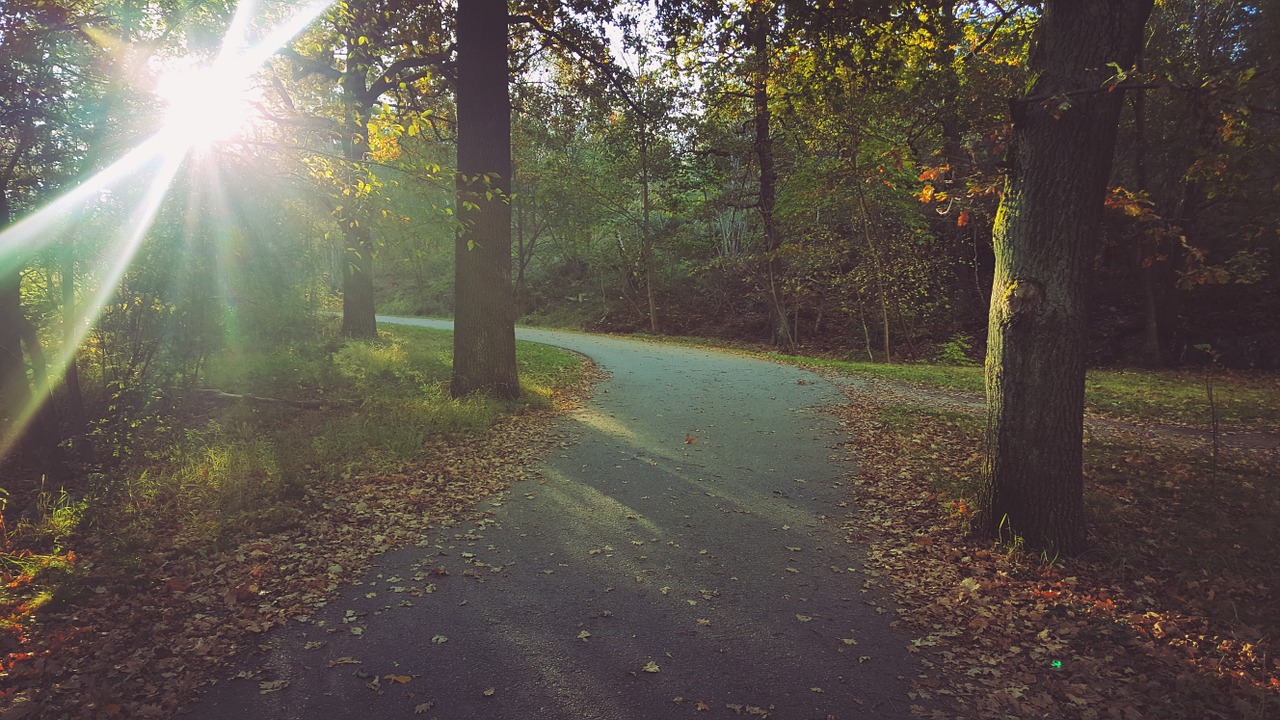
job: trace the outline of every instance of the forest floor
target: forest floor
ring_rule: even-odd
[[[1092,549],[1079,558],[1061,559],[1026,551],[1015,538],[1003,544],[974,538],[969,532],[985,425],[985,402],[971,393],[821,370],[845,391],[849,403],[835,410],[857,440],[848,443],[861,468],[858,493],[867,514],[850,535],[870,543],[870,566],[878,567],[919,637],[918,648],[939,673],[921,683],[923,692],[943,702],[935,717],[1194,718],[1280,718],[1280,595],[1280,575],[1273,557],[1280,533],[1280,434],[1245,426],[1223,427],[1215,453],[1212,431],[1196,427],[1091,416],[1086,421],[1086,497]]]
[[[385,717],[509,717],[730,717],[1135,718],[1280,718],[1280,605],[1274,549],[1280,542],[1280,454],[1271,434],[1246,425],[1225,428],[1216,453],[1210,435],[1195,427],[1092,417],[1086,439],[1086,488],[1092,549],[1080,558],[1053,558],[968,535],[984,425],[982,403],[974,394],[816,368],[845,394],[823,402],[843,424],[837,455],[857,463],[853,476],[820,481],[754,456],[787,455],[772,435],[727,446],[733,427],[698,393],[723,381],[747,382],[739,394],[755,404],[763,386],[783,403],[777,410],[754,404],[743,429],[767,415],[792,415],[791,391],[820,393],[827,383],[805,373],[765,386],[733,369],[679,383],[683,370],[634,377],[624,368],[620,381],[633,383],[658,418],[645,427],[613,383],[601,387],[609,412],[587,403],[589,381],[556,391],[553,409],[521,411],[484,433],[433,439],[418,459],[394,472],[353,472],[309,490],[304,521],[226,547],[199,549],[160,542],[126,566],[94,565],[94,547],[82,548],[68,601],[53,600],[24,624],[5,633],[0,676],[0,720],[172,717],[221,677],[220,699],[197,706],[197,717],[253,717],[246,708],[280,719],[309,706],[342,717],[334,697],[353,699],[352,718],[386,704]],[[559,659],[528,678],[486,676],[487,668],[511,662],[525,672],[541,656]],[[397,630],[396,612],[419,618],[412,631]],[[710,691],[702,678],[723,677],[731,692]],[[730,485],[748,468],[765,471],[747,485]],[[399,646],[427,671],[380,649]],[[748,678],[756,661],[779,681]],[[776,532],[804,539],[760,543]],[[704,644],[713,653],[705,662],[691,659]],[[657,619],[636,625],[635,616],[658,611]],[[771,631],[762,614],[787,620]]]

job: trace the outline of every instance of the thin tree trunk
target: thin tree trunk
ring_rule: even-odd
[[[1140,238],[1136,245],[1136,269],[1139,275],[1139,289],[1144,321],[1144,336],[1143,353],[1148,364],[1154,367],[1163,366],[1162,345],[1160,339],[1160,325],[1155,278],[1155,257],[1149,257]],[[1145,90],[1137,89],[1133,91],[1134,126],[1135,130],[1133,157],[1135,181],[1140,189],[1149,190],[1146,163],[1146,131]]]
[[[881,301],[881,316],[883,332],[883,347],[885,358],[885,363],[892,363],[890,348],[890,326],[889,305],[880,257],[871,236],[869,211],[865,199],[865,194],[860,183],[857,185],[859,196],[859,205],[863,215],[863,222],[864,238],[873,262],[873,270],[876,276],[877,286]]]
[[[522,198],[516,205],[515,210],[516,217],[515,221],[516,257],[516,275],[514,285],[514,299],[517,317],[521,316],[525,311],[524,293],[525,289],[525,273],[527,262],[525,239],[525,203]]]
[[[865,309],[861,293],[857,292],[856,298],[858,307],[860,323],[863,330],[865,348],[868,356],[868,360],[874,362],[874,356],[870,336],[869,327],[866,321]]]
[[[514,333],[515,309],[511,277],[511,207],[509,201],[511,176],[510,113],[506,0],[466,0],[457,4],[458,59],[457,110],[458,124],[458,214],[462,227],[456,238],[454,361],[451,391],[455,398],[479,392],[510,400],[519,396]]]
[[[64,389],[65,397],[67,434],[72,437],[81,437],[87,433],[87,419],[78,367],[78,356],[77,349],[81,338],[78,328],[80,321],[75,295],[75,245],[73,236],[69,236],[64,240],[63,251],[61,281],[63,324],[63,336],[66,347],[66,365],[64,375]]]
[[[642,228],[642,254],[644,266],[648,311],[651,333],[659,334],[659,326],[653,282],[654,249],[652,240],[648,141],[647,118],[642,117],[639,147],[641,176]]]
[[[759,185],[758,206],[765,240],[767,285],[774,318],[773,323],[777,334],[789,350],[795,343],[791,331],[780,282],[781,269],[776,255],[781,242],[774,218],[777,178],[771,129],[771,112],[769,105],[768,85],[770,74],[770,52],[769,33],[773,14],[765,9],[766,0],[752,4],[748,22],[749,40],[753,55],[753,68],[750,79],[755,132],[754,149],[759,167]]]
[[[1097,236],[1123,95],[1105,92],[1110,62],[1128,69],[1139,51],[1152,0],[1049,0],[1045,5],[1030,63],[1035,79],[1026,96],[1014,105],[1009,176],[994,228],[996,266],[989,320],[987,367],[988,422],[986,459],[981,481],[978,526],[995,537],[1023,539],[1030,546],[1067,555],[1086,547],[1082,483],[1082,459],[1087,273],[1097,251]]]

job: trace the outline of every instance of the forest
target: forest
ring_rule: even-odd
[[[0,41],[0,550],[13,557],[2,576],[15,589],[43,571],[74,576],[76,526],[92,527],[120,553],[134,553],[175,522],[216,545],[239,533],[292,526],[295,510],[263,507],[304,496],[310,483],[360,475],[350,458],[380,437],[373,465],[384,471],[415,456],[425,438],[486,428],[515,402],[550,408],[569,381],[571,359],[516,347],[514,325],[707,341],[759,352],[870,364],[930,364],[985,372],[990,409],[976,527],[1003,538],[1009,518],[1031,546],[1070,556],[1086,549],[1081,483],[1085,371],[1179,372],[1202,379],[1230,372],[1271,387],[1280,365],[1280,10],[1275,0],[1129,0],[1113,3],[978,1],[617,0],[404,2],[400,0],[2,0]],[[346,413],[319,432],[326,446],[285,430],[266,447],[263,427],[323,408]],[[378,323],[379,315],[454,318],[453,339],[425,341]],[[4,627],[18,633],[34,608],[29,597],[5,606]],[[1018,492],[1019,477],[1042,473],[1037,491]],[[401,404],[420,392],[429,406]]]
[[[520,322],[594,330],[716,337],[874,360],[981,361],[994,271],[992,232],[1008,166],[1012,101],[1032,79],[1027,60],[1038,12],[1034,4],[946,3],[817,10],[781,4],[705,6],[585,3],[512,9],[510,40],[510,189],[492,188],[512,217],[511,281]],[[235,4],[49,2],[17,0],[5,4],[2,224],[47,211],[6,238],[3,314],[6,377],[7,417],[30,394],[50,396],[37,414],[54,444],[117,432],[109,406],[145,413],[153,402],[199,383],[206,360],[235,337],[251,343],[306,332],[316,316],[343,307],[345,333],[367,337],[378,314],[455,315],[455,237],[462,226],[453,181],[458,166],[457,47],[448,7],[368,3],[339,6],[241,68],[243,88],[183,88],[183,74],[215,57]],[[1266,3],[1160,2],[1151,14],[1141,55],[1128,67],[1110,67],[1105,89],[1124,96],[1103,214],[1088,271],[1088,363],[1161,367],[1216,362],[1232,368],[1279,368],[1276,188],[1277,18]],[[263,4],[244,32],[251,36],[288,17],[294,6]],[[140,152],[176,103],[187,129]]]

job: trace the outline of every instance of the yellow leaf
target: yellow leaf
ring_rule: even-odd
[[[280,690],[288,686],[290,682],[287,680],[276,680],[272,681],[263,681],[259,683],[260,689],[260,694],[266,694]]]
[[[390,684],[406,684],[412,680],[412,676],[402,675],[387,675],[382,678]]]
[[[645,672],[652,673],[658,673],[660,670],[659,666],[654,661],[650,661],[641,669]]]

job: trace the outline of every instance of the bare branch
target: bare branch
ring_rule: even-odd
[[[601,62],[574,40],[555,30],[547,28],[536,18],[524,15],[510,15],[509,25],[528,25],[541,34],[555,40],[568,49],[581,59],[603,73],[607,81],[620,93],[626,103],[642,118],[650,121],[654,120],[631,95],[623,82],[624,78],[618,66]]]

